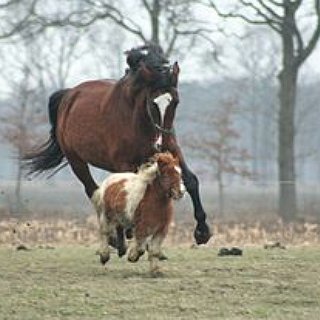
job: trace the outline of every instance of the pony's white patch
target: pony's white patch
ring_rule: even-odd
[[[186,188],[183,182],[184,181],[181,181],[180,186],[180,190],[181,194],[185,195],[186,191]]]
[[[126,181],[125,185],[125,189],[127,193],[126,205],[125,212],[128,219],[132,220],[132,219],[137,208],[145,193],[147,187],[155,178],[158,171],[158,167],[157,162],[149,166],[143,166],[139,169],[138,173],[131,178]]]
[[[99,216],[104,210],[104,195],[109,186],[122,180],[124,180],[124,190],[126,193],[126,205],[124,214],[128,220],[132,220],[132,219],[137,208],[145,193],[147,186],[153,181],[157,174],[158,170],[158,163],[149,164],[142,165],[139,169],[137,174],[129,172],[119,173],[113,174],[103,181],[99,188],[93,193],[91,200]]]
[[[106,191],[109,186],[119,181],[124,180],[129,180],[136,176],[134,173],[129,172],[126,172],[122,173],[117,173],[113,174],[104,180],[97,190],[96,189],[91,198],[91,202],[92,202],[98,214],[99,214],[104,211],[104,203],[103,198]]]
[[[161,95],[160,95],[153,100],[156,105],[158,106],[161,118],[161,122],[160,125],[162,126],[164,121],[164,117],[166,112],[167,107],[169,106],[172,100],[172,97],[170,93],[165,93]],[[162,135],[161,132],[158,138],[155,143],[155,146],[162,146]]]
[[[179,174],[181,175],[182,171],[180,167],[178,166],[173,167],[175,168],[175,169],[178,173]]]
[[[183,194],[185,194],[186,190],[186,188],[181,178],[180,187],[180,192]],[[176,171],[177,171],[180,176],[181,176],[182,172],[181,168],[179,167],[181,166],[176,166],[174,167]]]

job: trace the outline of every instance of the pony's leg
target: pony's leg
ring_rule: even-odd
[[[122,226],[118,225],[116,229],[117,238],[117,242],[118,256],[121,257],[126,254],[127,248],[125,243],[124,234],[124,228]]]
[[[109,237],[112,233],[114,228],[113,229],[113,225],[109,224],[106,218],[106,216],[105,212],[101,212],[99,215],[99,220],[100,240],[100,248],[98,252],[100,257],[100,263],[104,265],[110,258],[110,252],[108,242]]]
[[[90,172],[88,165],[80,159],[67,155],[68,160],[74,173],[82,183],[84,186],[87,196],[91,199],[94,193],[94,191],[98,189],[98,187],[93,178]],[[116,239],[111,233],[109,240],[110,244],[118,250],[118,254],[120,257],[125,254],[126,250],[123,231],[123,227],[119,227],[119,233],[117,229],[117,234]],[[122,233],[121,231],[122,228]]]
[[[150,272],[153,273],[159,273],[160,271],[158,264],[158,260],[159,261],[162,254],[161,246],[165,237],[165,235],[161,233],[155,233],[157,234],[153,235],[149,243],[148,244],[148,259],[150,263]]]
[[[196,228],[194,232],[194,236],[197,244],[206,244],[212,235],[212,234],[208,225],[206,221],[207,216],[203,208],[199,192],[199,182],[197,177],[188,167],[185,161],[181,150],[176,141],[175,137],[171,136],[166,142],[168,151],[170,151],[174,156],[178,157],[181,169],[182,169],[182,175],[183,181],[192,201],[194,209],[194,216],[197,222]]]
[[[130,245],[128,256],[128,261],[133,262],[137,262],[142,255],[144,254],[146,245],[146,238],[140,238],[138,239],[135,237],[134,236]]]

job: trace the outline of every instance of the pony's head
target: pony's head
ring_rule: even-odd
[[[163,134],[173,134],[173,122],[175,114],[175,110],[179,100],[177,88],[179,71],[179,67],[176,61],[171,67],[162,50],[158,45],[149,44],[127,51],[127,61],[129,68],[128,73],[133,79],[133,95],[142,99],[138,102],[146,106],[147,116],[151,125],[160,136]],[[160,143],[162,143],[162,136]]]
[[[158,173],[159,183],[162,189],[167,196],[176,200],[182,198],[186,190],[182,180],[182,174],[178,159],[174,158],[170,152],[166,152],[164,153],[158,153],[153,156],[152,159],[158,166]]]

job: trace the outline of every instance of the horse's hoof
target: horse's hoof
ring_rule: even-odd
[[[110,254],[108,253],[101,253],[99,254],[100,256],[100,261],[102,265],[104,265],[108,262],[110,258]]]
[[[207,243],[211,237],[212,235],[211,231],[209,227],[206,223],[202,223],[204,224],[197,224],[196,228],[194,232],[194,237],[198,245]]]

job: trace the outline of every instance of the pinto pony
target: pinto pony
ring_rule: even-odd
[[[101,239],[101,246],[99,251],[101,264],[105,264],[109,260],[110,256],[108,244],[108,240],[113,233],[115,233],[117,228],[133,228],[133,240],[129,249],[128,258],[129,262],[136,262],[145,251],[146,245],[148,252],[148,258],[150,262],[150,267],[152,272],[157,270],[157,261],[161,254],[161,245],[167,233],[168,229],[173,213],[173,199],[177,200],[183,196],[185,189],[181,176],[181,170],[179,166],[179,161],[168,153],[159,153],[154,156],[151,161],[141,166],[136,173],[127,172],[123,173],[117,173],[109,176],[93,194],[92,201],[98,213],[98,217]]]
[[[69,164],[74,173],[83,185],[87,195],[90,199],[98,187],[89,170],[89,164],[102,169],[112,172],[136,171],[138,167],[159,151],[169,151],[178,158],[185,186],[193,202],[195,217],[197,223],[194,235],[198,244],[206,243],[211,235],[209,228],[206,222],[206,215],[200,200],[198,179],[187,166],[177,142],[173,125],[176,110],[179,100],[177,85],[178,81],[179,67],[177,62],[170,66],[160,47],[155,45],[146,45],[142,47],[132,49],[126,52],[128,68],[125,75],[118,81],[110,80],[101,80],[85,82],[73,88],[57,91],[49,99],[49,118],[51,125],[50,138],[40,149],[28,154],[24,158],[29,174],[53,171],[53,174],[65,165]],[[123,243],[123,231],[118,229],[118,250],[125,251],[119,245]]]

